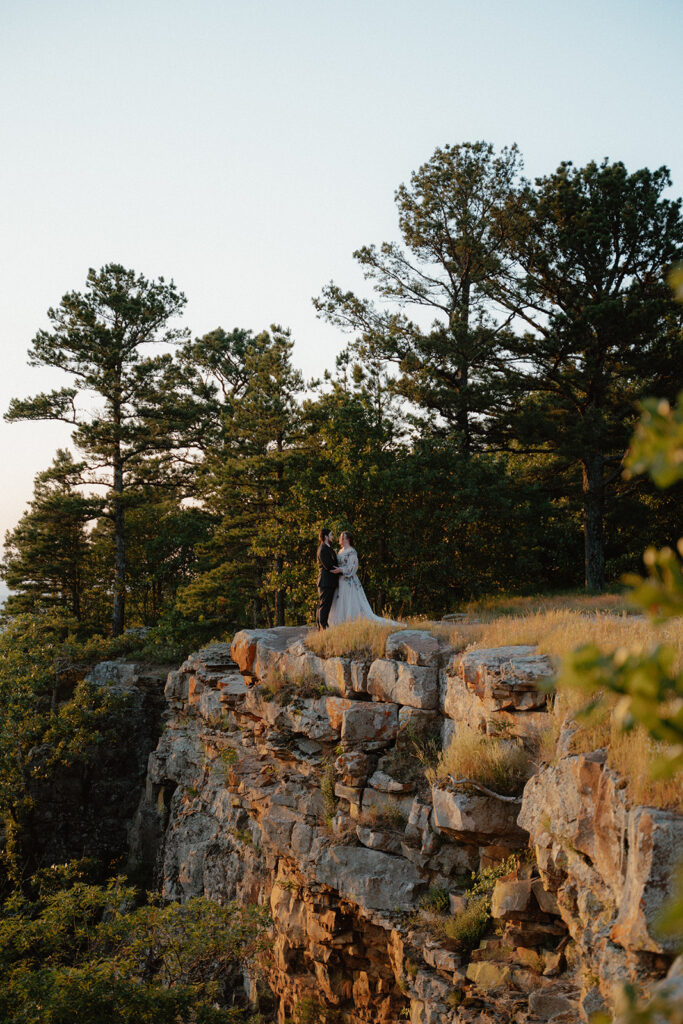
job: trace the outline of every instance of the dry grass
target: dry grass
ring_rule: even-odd
[[[432,786],[450,775],[460,778],[468,778],[478,782],[503,795],[519,795],[531,772],[532,766],[529,754],[520,743],[489,736],[464,725],[459,725],[456,734],[446,749],[442,751],[436,766],[427,770],[427,778]]]
[[[363,810],[358,820],[359,824],[373,829],[403,832],[409,820],[395,798],[388,797],[382,803]]]
[[[374,659],[383,657],[387,637],[402,628],[403,626],[385,625],[367,620],[356,620],[337,625],[318,632],[311,631],[306,638],[306,645],[313,653],[324,658],[346,656],[354,656]]]
[[[625,783],[627,799],[632,806],[650,806],[683,812],[683,773],[679,772],[671,778],[652,778],[653,767],[663,753],[662,746],[651,739],[643,727],[637,726],[630,732],[624,732],[616,722],[613,711],[617,696],[606,698],[605,704],[587,720],[576,719],[576,729],[569,743],[570,753],[587,753],[607,747],[607,764]],[[585,705],[585,698],[579,691],[563,689],[554,695],[549,726],[539,737],[538,760],[551,764],[555,762],[557,744],[564,721],[575,717]]]
[[[485,621],[507,615],[519,616],[554,610],[572,610],[587,613],[606,612],[616,614],[631,610],[624,594],[607,594],[593,595],[575,591],[550,595],[512,596],[490,596],[467,604],[461,610],[467,614]]]
[[[481,624],[429,624],[430,631],[442,637],[457,650],[526,644],[536,646],[540,653],[546,653],[559,661],[577,647],[587,643],[595,643],[605,654],[623,646],[639,646],[644,650],[652,649],[657,643],[667,643],[677,648],[679,652],[677,669],[683,668],[683,618],[672,619],[657,628],[644,618],[600,612],[589,613],[567,609],[551,609],[518,616],[503,616]]]
[[[261,685],[262,698],[267,701],[276,700],[277,704],[286,705],[299,698],[315,699],[328,693],[333,693],[322,681],[307,673],[302,673],[286,676],[278,670],[271,670],[265,675]]]

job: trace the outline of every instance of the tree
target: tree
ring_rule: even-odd
[[[229,335],[219,329],[187,346],[182,355],[188,374],[195,374],[193,388],[198,400],[198,418],[205,424],[201,443],[205,455],[198,477],[201,502],[215,524],[212,539],[198,550],[205,563],[197,578],[179,593],[179,606],[182,612],[224,619],[227,614],[242,620],[250,603],[257,621],[263,608],[268,625],[285,625],[286,565],[291,527],[287,497],[293,484],[300,425],[298,397],[304,386],[300,373],[291,365],[292,342],[289,331],[276,325],[254,336],[248,331],[235,330]]]
[[[489,438],[514,450],[553,453],[563,465],[580,467],[582,479],[586,587],[592,591],[605,589],[605,564],[603,529],[606,488],[619,477],[634,417],[635,402],[645,394],[656,392],[672,398],[680,358],[681,316],[665,283],[666,268],[683,252],[681,201],[662,198],[671,181],[666,168],[628,173],[623,164],[605,161],[578,169],[566,162],[553,174],[523,187],[511,202],[505,221],[511,264],[509,272],[492,283],[491,292],[527,329],[512,347],[517,364],[507,374],[512,400]]]
[[[169,320],[181,312],[187,300],[172,282],[151,281],[117,264],[108,264],[99,271],[89,270],[84,293],[68,292],[57,307],[47,310],[52,329],[37,332],[29,352],[30,365],[55,367],[67,371],[75,384],[27,399],[13,399],[5,417],[9,422],[20,420],[59,420],[74,425],[73,440],[84,454],[85,482],[108,486],[106,514],[113,523],[115,553],[112,634],[120,636],[124,627],[126,578],[126,547],[125,526],[127,493],[145,456],[153,452],[166,452],[187,440],[175,435],[185,420],[174,423],[168,414],[173,412],[173,393],[180,381],[170,354],[142,357],[140,350],[144,344],[174,342],[185,336],[184,330],[168,327]],[[89,392],[104,401],[104,407],[88,414],[76,408],[78,392]]]
[[[85,864],[72,862],[41,871],[31,880],[34,898],[15,893],[0,908],[0,1017],[7,1021],[39,1021],[49,1024],[77,1021],[81,1024],[98,1024],[107,1018],[126,1024],[152,1024],[161,1020],[190,1024],[246,1024],[253,1018],[245,1004],[241,968],[263,949],[267,915],[264,908],[233,903],[224,906],[196,897],[183,904],[164,904],[153,895],[140,907],[140,894],[121,877],[110,878],[104,885],[89,882]]]
[[[84,569],[89,547],[86,525],[101,513],[101,500],[82,494],[77,488],[84,467],[83,463],[75,463],[69,451],[59,449],[51,466],[36,476],[33,497],[16,527],[6,534],[4,560],[1,567],[4,578],[12,592],[5,605],[4,614],[8,615],[29,611],[39,611],[55,606],[66,607],[78,621],[84,614]]]
[[[392,304],[385,310],[331,283],[314,303],[321,315],[343,328],[359,333],[360,348],[398,366],[395,389],[423,413],[423,425],[457,440],[462,454],[467,457],[476,449],[484,416],[490,411],[505,353],[507,320],[496,324],[490,314],[489,292],[493,283],[507,272],[504,244],[509,230],[504,213],[522,163],[516,145],[496,155],[492,145],[478,142],[440,148],[395,194],[404,249],[394,243],[363,247],[353,254],[381,300]],[[423,321],[427,315],[435,318],[426,327],[408,317],[409,308]]]

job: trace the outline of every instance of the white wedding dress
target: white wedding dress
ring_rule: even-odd
[[[388,625],[399,625],[401,624],[377,615],[373,612],[357,574],[358,568],[358,556],[356,550],[352,547],[338,551],[338,565],[342,572],[339,578],[339,583],[334,596],[328,620],[330,626],[353,620],[364,619]]]

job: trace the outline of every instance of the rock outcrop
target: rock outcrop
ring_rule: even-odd
[[[410,1021],[414,1024],[459,1024],[579,1020],[610,1000],[616,982],[632,977],[648,984],[664,977],[673,960],[673,948],[656,932],[655,915],[668,889],[683,821],[677,814],[626,806],[624,792],[599,757],[568,756],[532,775],[522,796],[508,800],[445,780],[430,788],[415,752],[421,741],[448,740],[463,722],[491,735],[517,737],[530,746],[549,718],[543,683],[553,675],[549,661],[526,646],[457,654],[425,631],[404,630],[390,636],[382,659],[318,658],[304,646],[305,630],[289,628],[238,633],[231,647],[218,643],[191,656],[167,681],[168,719],[156,750],[150,755],[146,788],[131,834],[131,860],[156,860],[159,885],[167,899],[185,899],[201,893],[213,899],[269,902],[272,918],[272,951],[262,968],[278,1000],[280,1023],[299,1005],[326,1007],[343,1024]],[[466,930],[487,877],[492,919],[481,940]],[[479,890],[472,891],[472,873],[478,873]]]

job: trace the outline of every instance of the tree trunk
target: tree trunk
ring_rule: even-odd
[[[585,560],[585,586],[588,591],[599,593],[605,589],[605,568],[603,526],[604,495],[603,458],[602,453],[592,453],[582,462],[583,474],[584,536]]]
[[[73,582],[71,586],[71,595],[72,613],[77,621],[81,621],[81,603],[80,582]]]
[[[117,440],[115,448],[113,463],[114,474],[113,479],[113,514],[115,541],[115,568],[114,597],[112,619],[112,636],[117,637],[123,633],[125,616],[126,553],[125,548],[125,519],[123,503],[123,462],[121,456],[120,445]],[[115,419],[118,427],[120,420],[120,412],[115,410]]]
[[[275,626],[285,626],[285,590],[278,587],[275,592]],[[276,556],[274,563],[276,573],[279,581],[283,568],[283,556]]]
[[[462,454],[467,461],[471,456],[471,434],[469,408],[469,373],[470,365],[467,359],[467,340],[469,333],[469,319],[471,282],[466,275],[461,282],[460,302],[457,308],[457,318],[454,326],[456,341],[456,346],[460,356],[458,369],[459,377],[459,408],[456,415],[456,423],[461,436],[460,440]]]

